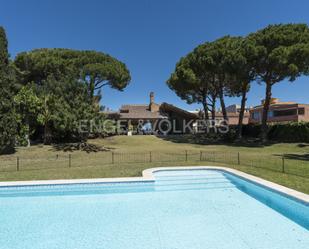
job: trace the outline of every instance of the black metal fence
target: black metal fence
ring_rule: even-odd
[[[40,170],[56,168],[68,168],[92,166],[102,166],[107,165],[114,166],[127,164],[129,168],[131,164],[141,164],[166,163],[166,165],[176,165],[179,163],[190,165],[190,163],[212,163],[224,164],[231,167],[243,166],[246,167],[259,168],[267,170],[300,176],[309,178],[309,161],[306,155],[294,158],[283,156],[277,156],[271,155],[267,156],[256,154],[236,152],[200,151],[187,151],[171,152],[150,151],[148,152],[107,152],[91,153],[86,155],[76,154],[59,154],[49,157],[38,157],[32,158],[8,156],[0,156],[0,172],[24,171],[29,170]]]

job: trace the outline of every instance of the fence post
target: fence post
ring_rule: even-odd
[[[17,167],[17,171],[19,171],[20,167],[19,157],[17,155],[17,163],[16,161],[17,165],[16,164]]]
[[[114,164],[114,152],[112,152],[112,164]]]
[[[238,151],[238,165],[240,165],[240,153]]]
[[[200,151],[200,161],[202,161],[202,151]]]
[[[150,150],[149,155],[149,161],[151,164],[152,160],[152,152]]]
[[[71,154],[69,154],[69,169],[71,166]]]
[[[283,154],[282,159],[282,172],[285,173],[285,159]]]
[[[185,151],[185,160],[187,163],[188,159],[188,153],[186,149]]]

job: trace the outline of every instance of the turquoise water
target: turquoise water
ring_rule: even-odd
[[[160,171],[155,174],[156,178],[155,183],[103,184],[82,184],[62,186],[16,187],[0,188],[0,249],[206,249],[305,249],[309,249],[309,206],[277,194],[229,174],[218,171],[204,170],[193,170],[191,171]]]

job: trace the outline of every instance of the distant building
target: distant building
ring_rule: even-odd
[[[240,106],[235,104],[231,105],[226,107],[228,122],[228,124],[234,126],[234,125],[238,125],[239,119]],[[249,120],[249,108],[245,107],[245,110],[243,120],[243,124],[248,124]],[[223,114],[221,110],[218,110],[215,114],[215,118],[217,121],[224,120]],[[192,112],[202,117],[204,116],[204,113],[201,109],[200,111],[196,111]],[[211,118],[211,112],[208,112],[209,116],[210,120]]]
[[[269,108],[267,122],[288,122],[293,121],[297,122],[304,121],[309,121],[309,104],[301,104],[294,102],[280,102],[278,98],[272,98],[271,103]],[[262,101],[261,105],[255,107],[251,109],[250,110],[250,114],[249,123],[254,124],[261,123],[263,111],[263,107],[264,101]]]
[[[233,105],[227,106],[226,109],[227,114],[228,118],[228,121],[229,125],[238,125],[239,121],[239,115],[241,107],[240,105],[234,104]],[[249,108],[247,107],[245,107],[243,119],[243,124],[248,124],[249,120]],[[222,112],[218,112],[220,113],[216,113],[216,117],[221,118],[223,119],[223,115]]]
[[[156,133],[159,132],[158,126],[159,122],[167,119],[172,126],[171,129],[168,133],[186,133],[191,132],[196,125],[198,120],[202,120],[204,115],[203,110],[191,111],[187,111],[165,102],[158,104],[154,102],[154,93],[151,91],[149,104],[132,104],[122,105],[119,111],[115,112],[112,112],[108,110],[104,111],[108,118],[121,122],[126,131],[131,131],[134,133],[144,133],[148,131],[152,133]],[[301,104],[294,102],[281,102],[276,98],[272,98],[269,109],[267,122],[288,122],[292,121],[297,122],[305,121],[309,122],[309,104]],[[261,123],[264,102],[262,101],[261,105],[250,108],[246,107],[245,110],[243,120],[243,124],[256,124]],[[226,107],[228,122],[229,125],[238,125],[239,120],[240,106],[235,104]],[[217,111],[215,114],[216,121],[224,120],[222,111]],[[188,126],[187,124],[192,121],[194,121]],[[211,118],[211,113],[209,113],[209,117]]]
[[[170,121],[171,126],[172,125],[170,133],[177,131],[179,133],[183,133],[190,132],[190,129],[184,128],[184,122],[189,122],[198,118],[199,117],[195,114],[187,111],[167,103],[163,103],[159,104],[155,103],[154,98],[154,94],[152,91],[150,94],[150,100],[149,104],[130,104],[122,105],[118,112],[104,112],[109,118],[118,121],[120,121],[126,130],[132,130],[133,133],[147,133],[149,130],[149,133],[156,133],[158,130],[158,126],[160,123],[160,121],[166,120]],[[161,125],[164,125],[163,122],[161,122]]]
[[[241,109],[241,106],[236,104],[231,105],[226,107],[226,111],[229,113],[239,113]],[[249,112],[249,109],[251,108],[245,107],[245,112]]]
[[[239,112],[227,112],[228,122],[228,124],[233,126],[238,125],[239,121]],[[247,110],[244,114],[243,121],[242,123],[244,124],[248,124],[249,120],[249,113]],[[216,115],[216,119],[223,120],[223,113],[221,112],[217,112]]]

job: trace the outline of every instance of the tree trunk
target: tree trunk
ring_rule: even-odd
[[[26,127],[27,131],[26,129],[25,139],[27,143],[27,147],[30,147],[30,127],[28,115],[26,115],[25,122],[25,124],[27,128]]]
[[[238,127],[237,134],[237,138],[240,139],[242,138],[242,132],[243,120],[245,109],[245,107],[247,99],[247,94],[248,86],[249,82],[248,84],[247,82],[243,84],[242,90],[241,107],[239,115]]]
[[[216,116],[216,97],[214,96],[212,96],[211,110],[212,120],[213,122],[215,120]]]
[[[204,95],[202,101],[203,108],[204,112],[204,118],[207,122],[209,119],[208,108],[207,97],[208,96]]]
[[[219,91],[219,95],[220,103],[221,107],[224,120],[227,120],[228,122],[228,118],[226,110],[225,102],[224,99],[223,90],[222,87]]]
[[[30,133],[29,135],[30,131],[29,133],[30,129],[30,128],[28,124],[27,125],[27,134],[25,134],[25,139],[27,143],[27,147],[30,147],[31,143],[30,142]]]
[[[269,107],[271,99],[271,94],[272,96],[271,90],[272,92],[272,86],[271,82],[265,82],[266,84],[266,96],[264,102],[262,118],[261,131],[261,136],[262,142],[266,142],[267,140],[267,133],[268,129],[267,122]]]
[[[209,120],[208,105],[206,102],[205,104],[203,103],[204,114],[204,118],[207,122]]]
[[[48,145],[51,144],[51,135],[48,123],[49,122],[45,123],[44,128],[44,145]]]
[[[92,102],[94,100],[94,96],[95,86],[94,78],[93,80],[91,76],[89,84],[89,92],[91,100]]]

